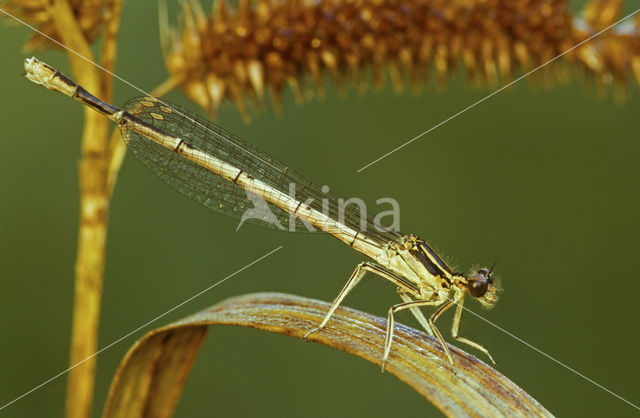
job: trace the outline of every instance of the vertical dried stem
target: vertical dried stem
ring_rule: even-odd
[[[107,4],[105,10],[106,21],[104,25],[102,39],[101,60],[101,64],[107,71],[102,72],[102,77],[101,92],[105,100],[111,101],[112,95],[113,76],[108,72],[113,72],[115,68],[115,63],[117,44],[117,37],[119,28],[122,5],[122,0],[110,0]]]
[[[105,258],[106,230],[108,207],[108,194],[106,185],[108,156],[107,121],[89,108],[85,113],[85,120],[82,138],[82,156],[79,166],[80,212],[77,256],[75,268],[75,287],[70,362],[73,366],[94,354],[97,348],[101,295]],[[65,45],[85,58],[69,52],[68,56],[75,76],[80,83],[100,97],[109,100],[104,94],[111,93],[111,76],[107,74],[101,78],[95,66],[85,59],[94,61],[89,45],[82,32],[67,0],[54,0],[50,11],[55,20],[56,29]],[[95,358],[91,358],[70,371],[67,389],[67,418],[84,418],[90,415],[93,396],[96,363]],[[106,24],[102,57],[112,69],[115,55],[115,41],[120,12],[119,1],[115,0]]]

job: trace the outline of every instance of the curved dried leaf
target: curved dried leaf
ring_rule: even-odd
[[[206,334],[207,326],[186,323],[182,325],[172,325],[153,331],[138,341],[128,353],[120,366],[112,383],[103,417],[170,417],[173,413],[192,364]]]
[[[112,383],[103,417],[170,416],[177,402],[188,373],[209,325],[234,325],[260,329],[302,338],[307,331],[319,323],[330,307],[328,303],[296,296],[274,293],[256,293],[226,300],[212,307],[165,327],[152,331],[134,345],[121,364]],[[449,346],[456,365],[455,369],[451,368],[437,340],[424,333],[396,323],[394,342],[386,371],[398,377],[428,399],[448,416],[553,416],[534,399],[507,378],[491,367],[456,347]],[[384,342],[386,319],[348,308],[339,308],[325,329],[310,336],[310,340],[356,355],[380,366]]]

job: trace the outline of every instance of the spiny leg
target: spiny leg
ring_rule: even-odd
[[[451,333],[453,338],[457,341],[468,345],[475,348],[480,351],[487,355],[487,356],[494,365],[496,365],[496,363],[486,348],[479,344],[463,337],[459,337],[458,334],[462,311],[463,309],[464,297],[457,301],[457,305],[452,324]]]
[[[306,339],[310,334],[323,329],[334,313],[335,311],[347,295],[359,282],[364,276],[367,271],[375,274],[390,281],[399,287],[409,292],[417,292],[417,290],[411,286],[405,281],[394,273],[383,267],[374,263],[368,262],[363,262],[358,265],[341,291],[333,302],[332,305],[319,326],[307,332],[303,338]]]
[[[402,310],[414,308],[419,308],[425,306],[434,306],[443,303],[439,300],[431,301],[411,301],[396,305],[390,308],[388,312],[388,320],[384,352],[382,363],[382,370],[384,373],[384,368],[389,355],[393,338],[394,326],[394,314]],[[429,318],[427,322],[431,330],[441,344],[450,363],[453,367],[453,359],[449,350],[440,332],[435,325],[435,321],[445,309],[446,310],[453,302],[448,302],[442,306]]]

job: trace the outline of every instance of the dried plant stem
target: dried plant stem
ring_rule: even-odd
[[[77,255],[75,267],[75,283],[74,306],[70,363],[72,365],[84,360],[96,352],[99,323],[99,315],[105,257],[106,231],[108,204],[108,195],[106,189],[106,128],[96,127],[95,115],[85,113],[85,128],[82,140],[82,158],[79,164],[80,211]],[[68,382],[67,417],[88,417],[91,406],[95,371],[95,359],[89,359],[81,365],[71,370]]]
[[[97,350],[101,294],[104,267],[108,205],[126,149],[117,129],[111,134],[111,140],[106,142],[106,129],[101,132],[105,141],[106,149],[100,148],[99,152],[88,154],[84,152],[79,171],[81,196],[81,207],[80,226],[76,267],[76,281],[71,360],[72,365],[94,354]],[[90,359],[80,366],[72,370],[69,378],[67,400],[67,418],[89,417],[90,413],[95,375],[95,359]],[[173,89],[178,84],[170,79],[150,92],[155,97],[161,97]],[[90,109],[90,117],[105,121],[103,117]],[[83,134],[83,150],[88,142]],[[86,118],[86,125],[91,124],[91,119]]]
[[[74,306],[70,362],[71,366],[96,353],[97,349],[101,295],[105,258],[106,233],[109,198],[106,187],[107,161],[107,128],[103,118],[91,111],[85,112],[85,127],[82,139],[82,158],[79,164],[80,209],[77,254],[75,269],[75,283]],[[95,369],[95,357],[72,370],[69,375],[67,401],[67,417],[72,418],[88,417],[92,403]]]
[[[105,10],[105,14],[107,20],[103,28],[101,56],[101,64],[107,71],[102,72],[102,85],[101,91],[104,96],[110,99],[112,95],[112,90],[113,78],[109,72],[113,72],[115,68],[115,63],[117,44],[117,37],[119,28],[122,5],[122,0],[110,0],[107,4]]]
[[[66,412],[68,418],[84,418],[90,415],[93,397],[96,361],[91,357],[97,350],[100,308],[105,256],[106,235],[109,195],[107,187],[108,159],[107,121],[97,113],[89,109],[85,113],[82,141],[82,156],[79,166],[80,212],[77,255],[75,270],[75,285],[70,364],[74,365],[82,361],[81,365],[70,371],[67,389]],[[68,56],[75,77],[92,92],[106,100],[111,100],[111,75],[107,73],[101,75],[93,64],[85,59],[95,61],[88,42],[80,28],[67,0],[54,0],[49,13],[55,17],[54,24],[65,45],[85,58],[69,52]],[[114,0],[105,25],[105,35],[101,57],[110,70],[114,66],[116,48],[115,44],[119,19],[120,1]]]

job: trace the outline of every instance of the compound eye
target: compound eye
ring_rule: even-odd
[[[481,274],[470,277],[468,282],[467,287],[470,293],[473,297],[478,298],[483,296],[487,293],[489,283],[488,282],[487,277]]]

